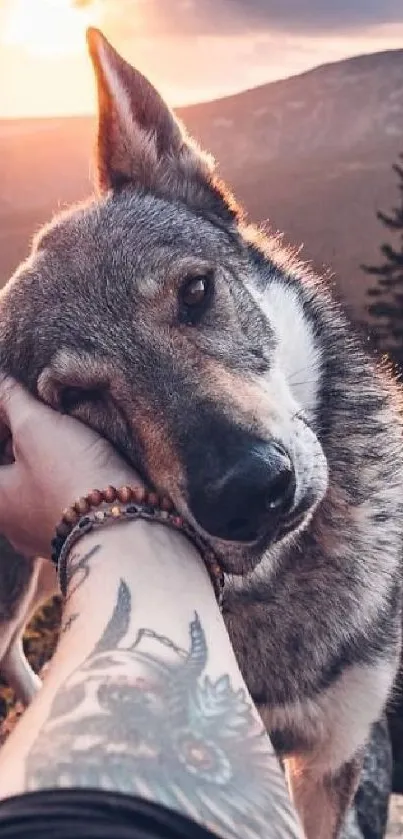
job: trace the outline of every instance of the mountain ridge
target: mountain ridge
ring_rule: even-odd
[[[397,195],[392,165],[403,148],[403,48],[353,57],[317,67],[300,74],[202,104],[175,109],[193,136],[217,158],[219,174],[228,182],[247,210],[251,221],[260,223],[269,219],[273,230],[284,232],[286,242],[294,246],[304,245],[302,255],[320,271],[331,268],[340,294],[358,317],[362,317],[367,280],[359,265],[376,261],[384,232],[376,218],[376,209],[390,209]],[[95,136],[95,119],[90,116],[0,120],[0,270],[4,281],[27,251],[29,237],[58,207],[87,196],[90,191],[89,165]]]

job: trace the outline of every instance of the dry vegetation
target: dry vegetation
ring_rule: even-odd
[[[59,598],[55,598],[42,607],[26,629],[24,644],[26,653],[35,671],[39,673],[52,655],[57,642],[61,610],[61,606]],[[14,725],[23,709],[20,703],[16,703],[14,693],[5,683],[0,680],[0,743],[3,741]]]

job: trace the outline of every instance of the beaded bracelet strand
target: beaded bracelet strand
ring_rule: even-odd
[[[68,558],[72,548],[85,534],[118,521],[143,519],[164,524],[185,534],[199,551],[201,555],[212,582],[217,600],[221,608],[223,595],[224,575],[214,552],[206,542],[174,509],[171,500],[165,497],[159,497],[156,493],[146,491],[143,487],[125,486],[118,489],[109,485],[105,490],[93,490],[86,496],[80,498],[70,507],[65,510],[52,543],[52,559],[57,567],[62,596],[66,596]]]
[[[81,518],[85,516],[93,509],[105,504],[112,504],[119,501],[125,504],[132,502],[150,508],[157,508],[169,512],[173,512],[172,502],[166,497],[160,498],[156,493],[148,492],[143,486],[124,486],[118,489],[111,485],[102,490],[94,489],[85,496],[81,497],[63,511],[61,521],[56,528],[55,536],[51,543],[53,563],[57,564],[58,556],[66,538]]]

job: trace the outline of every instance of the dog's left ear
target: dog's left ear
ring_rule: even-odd
[[[88,29],[87,40],[97,79],[99,111],[97,161],[98,165],[98,185],[101,191],[116,190],[128,184],[166,196],[176,197],[192,206],[232,219],[236,214],[235,203],[215,177],[213,160],[203,153],[188,136],[172,112],[149,81],[139,72],[126,63],[97,29]]]

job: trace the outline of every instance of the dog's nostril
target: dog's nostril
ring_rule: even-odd
[[[290,460],[287,455],[284,455],[284,460],[281,471],[273,477],[267,488],[266,499],[266,508],[273,512],[281,511],[291,505],[295,494],[295,474]]]
[[[244,517],[237,517],[229,521],[227,525],[228,532],[231,534],[231,538],[235,541],[239,540],[242,541],[248,538],[248,534],[252,540],[254,533],[249,520]]]

